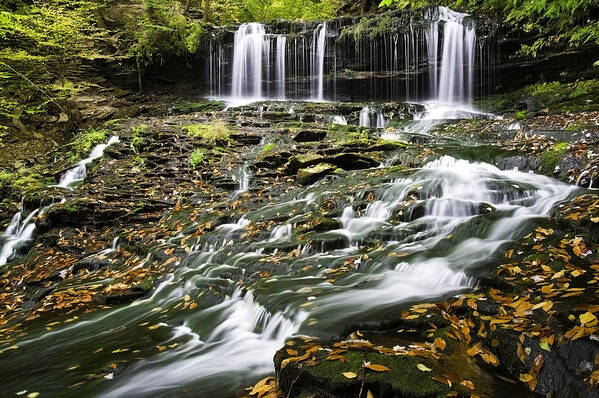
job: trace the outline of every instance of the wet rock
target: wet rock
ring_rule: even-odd
[[[294,114],[291,114],[287,112],[264,112],[261,114],[263,119],[269,120],[274,122],[278,122],[294,120],[298,117]]]
[[[72,273],[75,274],[79,273],[81,270],[85,269],[91,272],[97,271],[103,268],[109,267],[112,265],[111,261],[107,258],[102,258],[95,256],[91,256],[93,257],[88,257],[81,260],[73,265],[72,269]]]
[[[327,133],[325,130],[300,130],[294,136],[293,140],[297,142],[307,142],[320,141],[327,137]]]
[[[336,166],[328,163],[321,163],[307,168],[299,169],[297,173],[297,182],[303,185],[307,185],[315,182],[322,177],[326,175],[334,172],[337,168]]]
[[[339,220],[332,218],[318,218],[314,223],[310,225],[309,229],[306,231],[312,231],[321,232],[333,230],[342,228],[342,224]]]
[[[521,155],[515,156],[507,157],[498,162],[497,167],[503,170],[509,170],[516,169],[520,171],[527,171],[536,170],[539,166],[540,162],[540,158],[530,155]]]
[[[114,206],[91,199],[85,198],[80,198],[52,207],[47,213],[46,217],[41,220],[39,224],[41,231],[69,226],[77,227],[84,225],[106,225],[114,223],[121,217],[128,213],[128,209]]]
[[[379,162],[369,157],[365,156],[355,153],[342,153],[328,158],[327,157],[327,162],[337,166],[345,170],[352,170],[365,169],[375,167],[379,165]]]
[[[118,109],[114,114],[114,118],[119,119],[129,118],[133,117],[137,115],[141,112],[141,106],[138,104],[135,104],[128,106]]]
[[[355,350],[350,350],[345,353],[345,362],[337,360],[326,360],[329,350],[317,350],[313,355],[309,366],[292,362],[283,367],[281,362],[290,355],[283,348],[275,356],[275,363],[280,389],[289,397],[298,397],[311,396],[335,398],[358,396],[360,391],[369,391],[376,397],[431,397],[444,396],[449,392],[449,388],[445,385],[432,380],[433,374],[418,369],[418,364],[430,365],[429,360],[407,356],[388,356],[374,352]],[[363,381],[360,377],[348,378],[343,375],[344,372],[352,372],[358,375],[362,374],[362,366],[364,362],[386,366],[390,371],[381,372],[365,371]]]
[[[231,135],[230,133],[230,138],[236,141],[246,145],[256,145],[260,143],[262,138],[261,136],[257,134],[247,133],[232,133]]]
[[[324,160],[323,156],[316,154],[300,154],[290,158],[288,168],[294,172],[302,168],[305,168],[319,163]]]

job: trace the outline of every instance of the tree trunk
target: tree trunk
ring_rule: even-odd
[[[211,20],[210,9],[211,8],[210,5],[211,4],[210,0],[204,0],[204,14],[203,18],[205,22],[209,22]]]
[[[143,86],[142,85],[142,77],[141,64],[139,59],[136,59],[136,63],[138,75],[138,85],[139,91],[141,94]]]
[[[183,13],[184,15],[188,13],[191,7],[192,0],[186,0],[185,8]]]

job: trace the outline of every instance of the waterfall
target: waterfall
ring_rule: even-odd
[[[457,13],[446,8],[440,6],[440,17],[444,22],[443,46],[437,99],[443,103],[450,104],[463,102],[467,99],[471,99],[472,95],[474,62],[476,34],[474,26],[471,26],[464,23],[464,18],[467,14]]]
[[[249,96],[256,98],[261,98],[262,94],[262,79],[263,49],[266,41],[265,37],[266,35],[264,25],[257,23],[248,23],[241,25],[235,34],[234,43],[233,69],[232,80],[232,94],[234,98],[241,98]]]
[[[373,37],[368,34],[350,39],[355,41],[351,47],[343,44],[353,21],[349,20],[338,21],[334,24],[324,22],[307,29],[272,31],[279,28],[276,24],[269,28],[259,23],[245,23],[239,26],[232,43],[221,43],[214,37],[206,54],[207,64],[206,75],[210,92],[221,94],[226,80],[231,83],[231,97],[236,100],[285,99],[289,98],[321,101],[325,98],[352,97],[370,101],[384,98],[393,101],[416,101],[431,100],[445,104],[462,104],[470,101],[474,94],[476,55],[485,52],[483,41],[477,44],[475,21],[467,14],[455,12],[445,7],[431,7],[425,11],[407,15],[408,20]],[[366,77],[353,78],[342,71],[365,73]],[[331,84],[325,84],[325,75],[331,72]],[[232,52],[224,51],[232,44]],[[327,62],[327,56],[331,56],[331,63]]]
[[[312,49],[313,53],[312,72],[313,79],[315,80],[314,88],[312,90],[313,99],[319,100],[323,100],[324,76],[324,63],[326,40],[327,24],[323,23],[316,28],[313,34],[313,38]]]
[[[335,115],[333,116],[332,116],[331,120],[333,124],[342,125],[347,125],[347,121],[345,117],[341,115]]]
[[[438,29],[438,21],[432,21],[428,27],[425,31],[425,35],[427,44],[427,50],[428,66],[429,80],[430,90],[431,96],[436,96],[438,91],[438,76],[437,72],[438,44],[438,36],[439,38]]]
[[[282,99],[285,98],[285,90],[286,68],[286,44],[287,38],[281,35],[277,37],[276,48],[276,79],[278,87],[278,97]]]

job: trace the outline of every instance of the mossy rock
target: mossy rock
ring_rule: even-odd
[[[317,164],[323,160],[323,158],[321,155],[308,153],[309,154],[302,154],[294,156],[290,158],[288,168],[292,171],[296,171],[302,168],[305,168]]]
[[[176,105],[173,109],[173,113],[179,114],[192,113],[205,113],[221,111],[226,108],[226,104],[222,101],[204,101],[200,102],[188,102]]]
[[[297,182],[303,185],[307,185],[315,182],[322,177],[326,175],[334,172],[337,168],[336,166],[328,163],[321,163],[307,168],[299,169],[297,173]]]
[[[321,350],[316,353],[317,363],[313,366],[305,366],[295,363],[288,364],[285,368],[280,369],[281,362],[285,354],[282,349],[275,357],[275,365],[277,369],[280,389],[291,397],[307,396],[330,397],[340,397],[357,396],[361,388],[364,394],[369,390],[376,396],[385,397],[443,397],[450,391],[447,386],[432,380],[431,376],[435,376],[435,371],[427,372],[418,369],[418,364],[422,364],[431,369],[433,365],[426,359],[401,355],[397,356],[388,356],[374,352],[358,351],[349,351],[345,354],[346,362],[342,362],[338,360],[330,361],[325,359],[328,351]],[[348,378],[342,374],[349,371],[361,376],[362,368],[364,362],[386,366],[390,371],[378,372],[366,370],[364,374],[364,387],[360,376],[353,378]]]

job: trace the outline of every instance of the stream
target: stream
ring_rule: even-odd
[[[78,391],[92,396],[115,397],[123,396],[230,395],[244,382],[272,371],[272,356],[291,335],[332,336],[347,327],[367,321],[382,321],[405,303],[437,298],[476,287],[477,281],[472,272],[498,265],[504,244],[529,232],[529,220],[546,216],[558,202],[567,198],[576,188],[542,176],[514,171],[502,171],[486,163],[475,163],[446,156],[417,169],[384,173],[384,169],[369,169],[349,178],[329,180],[287,194],[269,205],[253,211],[202,236],[174,272],[166,276],[150,296],[127,305],[87,315],[47,332],[42,324],[17,343],[20,349],[4,352],[1,365],[7,391],[51,391],[53,396],[72,395],[66,387],[77,383],[84,374],[92,373],[99,363],[110,364],[116,358],[133,362],[118,373],[85,383]],[[295,231],[293,225],[321,209],[329,197],[340,198],[328,213],[337,219],[340,227],[326,232],[307,232],[312,244],[304,244],[306,233]],[[207,295],[206,286],[218,286],[223,295],[208,300],[193,311],[182,309],[182,303]],[[286,260],[270,268],[272,276],[256,280],[252,274],[268,266],[265,261],[275,253],[285,253]],[[273,227],[250,240],[242,236],[254,222],[271,220]],[[352,271],[331,276],[345,266]],[[155,347],[172,347],[156,354]]]
[[[407,305],[470,291],[501,263],[506,245],[532,231],[532,221],[548,216],[554,207],[578,189],[545,176],[498,168],[491,164],[444,156],[415,169],[380,166],[327,178],[307,187],[296,187],[267,204],[236,216],[197,238],[183,234],[151,248],[151,252],[185,248],[189,250],[147,296],[131,303],[94,312],[33,320],[12,347],[1,346],[0,371],[6,396],[36,391],[52,397],[83,396],[109,397],[231,396],[262,376],[274,373],[273,357],[289,337],[299,335],[334,338],[368,323],[382,323],[400,313]],[[235,35],[231,76],[221,76],[223,49],[210,54],[211,85],[215,95],[238,101],[299,97],[318,102],[332,97],[324,75],[329,74],[332,27],[320,22],[308,36],[292,38],[268,33],[260,23],[242,24]],[[476,30],[466,16],[441,7],[425,27],[407,31],[401,40],[389,41],[391,54],[406,48],[406,68],[427,54],[435,60],[428,65],[426,110],[404,132],[424,134],[442,119],[481,116],[469,104],[473,96]],[[24,220],[19,212],[7,233],[8,241],[0,255],[0,265],[9,260],[18,239],[32,240],[34,211]],[[101,155],[106,145],[120,145],[115,137],[63,175],[58,186],[69,190],[86,176],[86,165]],[[384,129],[390,121],[375,104],[360,111],[360,126]],[[252,174],[246,162],[235,173],[238,189],[231,195],[234,200],[251,191]],[[298,228],[313,219],[326,221],[330,228]],[[410,97],[417,88],[418,81],[405,80],[405,98]],[[112,247],[95,254],[110,258],[118,248],[116,239]],[[392,139],[402,131],[383,131],[383,137]],[[345,116],[333,116],[334,123],[347,124]],[[429,44],[418,53],[418,40]],[[446,24],[442,35],[439,30],[439,22]],[[230,88],[220,83],[230,80]],[[256,231],[258,223],[267,227]]]

